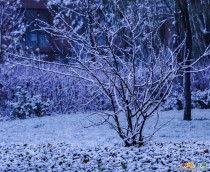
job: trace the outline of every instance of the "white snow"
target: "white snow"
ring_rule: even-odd
[[[1,136],[0,139],[0,143],[3,142],[6,144],[11,143],[31,143],[35,144],[48,143],[57,143],[64,142],[72,145],[73,146],[86,146],[84,147],[93,146],[114,143],[118,143],[119,139],[116,133],[112,131],[109,125],[105,125],[97,127],[84,128],[83,125],[89,125],[85,115],[80,113],[74,113],[76,114],[63,115],[59,115],[47,116],[39,118],[34,118],[23,120],[18,120],[2,122],[0,124],[0,132]]]
[[[160,142],[168,142],[173,141],[171,142],[191,141],[205,141],[210,142],[210,110],[196,109],[195,108],[192,112],[192,121],[184,121],[183,118],[183,111],[179,111],[175,110],[171,111],[159,112],[159,123],[157,127],[157,128],[167,122],[171,120],[171,122],[170,122],[158,132],[156,134],[154,138],[153,139]],[[151,127],[154,122],[155,118],[151,120],[149,124]]]
[[[88,114],[75,113],[73,114],[61,115],[57,115],[47,116],[39,118],[34,118],[23,120],[17,120],[0,122],[0,143],[31,143],[38,144],[42,143],[51,142],[57,143],[64,142],[72,145],[73,146],[86,146],[109,145],[113,145],[117,143],[121,142],[121,140],[112,128],[107,124],[86,128],[82,127],[90,124],[87,119]],[[158,125],[155,127],[158,128],[165,123],[171,120],[167,125],[162,128],[158,131],[152,139],[159,142],[168,142],[173,141],[177,142],[189,140],[190,141],[210,141],[210,110],[195,109],[192,113],[192,121],[183,121],[183,111],[169,111],[159,112],[159,119]],[[146,127],[145,132],[148,134],[154,130],[154,126],[157,120],[157,116],[152,117],[154,118],[149,119],[149,123]]]
[[[35,118],[23,120],[5,121],[0,122],[0,171],[8,170],[25,171],[105,171],[140,171],[148,172],[151,171],[166,171],[170,170],[174,171],[177,167],[181,172],[180,168],[181,162],[207,163],[208,168],[210,165],[210,110],[203,110],[197,109],[193,111],[193,121],[182,121],[183,111],[173,111],[159,112],[159,123],[157,128],[173,118],[173,120],[160,130],[148,144],[140,148],[131,147],[127,148],[124,147],[121,140],[108,124],[96,127],[84,128],[83,125],[88,125],[87,114],[78,113],[66,115],[55,115],[39,118]],[[154,129],[154,125],[157,119],[155,116],[149,120],[147,129],[144,131],[147,133]]]

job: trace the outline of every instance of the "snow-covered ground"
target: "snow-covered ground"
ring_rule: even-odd
[[[82,114],[78,113],[66,115],[55,115],[38,118],[0,122],[0,171],[6,170],[23,171],[53,171],[118,171],[145,171],[174,171],[183,162],[191,162],[198,163],[205,162],[210,167],[210,110],[203,110],[197,109],[193,111],[193,121],[182,121],[183,111],[173,111],[159,112],[159,123],[156,128],[171,120],[167,125],[163,127],[145,147],[139,148],[124,148],[120,139],[108,124],[96,127],[84,128],[83,125],[89,125],[86,118],[87,114]],[[155,117],[150,119],[145,132],[150,133],[154,128],[157,118]]]
[[[50,142],[57,143],[64,142],[72,145],[73,146],[83,146],[87,147],[89,146],[108,145],[112,145],[121,142],[120,138],[110,126],[105,124],[100,126],[86,128],[82,127],[90,125],[86,117],[90,114],[74,113],[76,114],[62,115],[58,115],[48,116],[40,118],[35,118],[23,120],[19,120],[0,122],[0,142],[9,143],[31,143],[36,144]],[[167,142],[174,141],[172,142],[185,141],[187,140],[192,141],[210,141],[210,110],[195,109],[192,113],[192,121],[183,121],[183,111],[169,111],[159,112],[159,118],[157,128],[169,121],[169,123],[159,130],[154,137],[153,140],[160,142]],[[148,133],[154,131],[154,125],[157,120],[157,115],[149,120],[149,122],[146,127],[145,132]]]

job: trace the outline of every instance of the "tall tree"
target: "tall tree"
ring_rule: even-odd
[[[190,19],[188,5],[188,4],[187,0],[176,0],[175,3],[175,7],[176,11],[175,15],[176,25],[176,32],[178,37],[177,42],[178,40],[178,44],[183,40],[185,39],[185,48],[180,52],[179,57],[180,57],[179,60],[183,61],[184,67],[183,81],[184,93],[184,120],[191,120],[191,85],[190,72],[191,68],[190,67],[192,52],[192,37]]]

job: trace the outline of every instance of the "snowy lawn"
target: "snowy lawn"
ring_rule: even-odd
[[[208,168],[210,164],[210,110],[193,110],[193,121],[182,121],[182,111],[175,111],[159,112],[159,124],[155,126],[157,128],[166,122],[172,120],[158,132],[148,144],[141,148],[124,148],[120,139],[108,124],[96,127],[85,128],[80,124],[89,125],[84,114],[56,115],[38,118],[0,122],[0,171],[6,170],[22,171],[79,171],[130,171],[142,171],[146,172],[153,171],[175,171],[173,170],[182,171],[178,169],[182,162],[190,162],[198,163],[205,162]],[[150,133],[154,128],[157,118],[155,117],[149,120],[145,133]]]

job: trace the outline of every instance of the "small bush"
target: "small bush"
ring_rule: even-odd
[[[210,89],[208,89],[204,91],[199,91],[199,90],[195,92],[192,92],[192,108],[206,109],[210,109]],[[162,106],[162,110],[170,110],[174,109],[181,110],[183,109],[183,104],[184,100],[183,99],[183,95],[181,94],[174,93],[166,100],[168,101],[163,102]]]
[[[183,104],[181,100],[179,99],[177,99],[176,106],[177,110],[182,110],[183,108]]]
[[[46,115],[50,115],[51,108],[52,102],[48,100],[45,102],[41,100],[41,96],[40,95],[32,96],[27,93],[27,91],[21,90],[15,94],[15,101],[11,101],[8,103],[11,108],[11,116],[12,118],[16,118],[23,119],[33,117],[40,117]]]
[[[200,91],[194,92],[192,94],[192,99],[193,107],[199,108],[202,109],[209,109],[210,107],[210,89],[208,89],[204,91]]]

